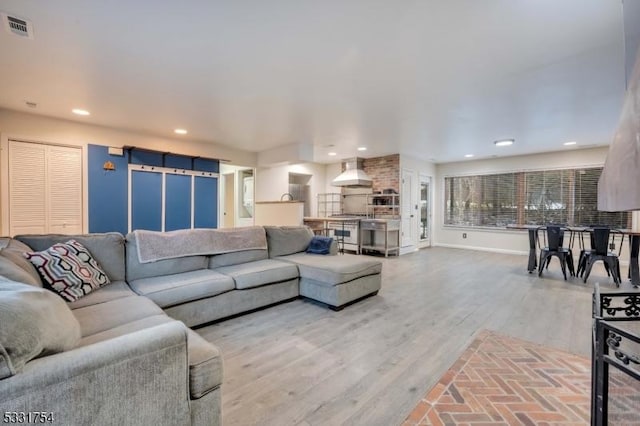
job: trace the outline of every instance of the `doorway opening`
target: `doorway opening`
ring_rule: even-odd
[[[431,226],[431,190],[430,186],[431,182],[431,178],[420,174],[420,210],[419,235],[420,247],[427,247],[431,245],[431,234],[430,230]]]
[[[302,201],[304,204],[304,216],[311,216],[310,199],[311,197],[310,182],[312,175],[297,173],[293,173],[289,172],[288,192],[291,196],[291,200],[296,201]]]

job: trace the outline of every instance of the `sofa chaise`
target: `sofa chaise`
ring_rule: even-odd
[[[70,303],[47,303],[51,316],[78,328],[77,336],[70,346],[54,351],[39,347],[24,363],[24,367],[11,370],[12,355],[9,334],[21,333],[18,324],[0,329],[0,412],[50,412],[59,424],[128,424],[215,425],[221,423],[222,358],[218,349],[189,328],[303,296],[339,309],[364,297],[376,294],[380,287],[381,263],[378,259],[352,255],[335,255],[335,245],[328,256],[305,253],[314,234],[306,227],[253,227],[234,230],[211,230],[202,250],[209,253],[181,254],[151,261],[141,257],[154,242],[171,235],[180,251],[181,232],[151,235],[145,240],[136,232],[123,236],[117,233],[78,235],[26,235],[0,241],[0,318],[17,305],[4,295],[17,295],[17,300],[42,302],[39,297],[55,293],[45,289],[37,271],[23,253],[45,250],[54,244],[74,239],[87,248],[112,282]],[[43,340],[62,331],[46,320],[28,321],[28,341]],[[250,234],[254,240],[245,247],[241,233]],[[226,251],[226,240],[232,249]]]

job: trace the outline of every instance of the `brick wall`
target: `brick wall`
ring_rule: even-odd
[[[373,192],[382,191],[385,189],[393,189],[400,194],[400,158],[398,154],[388,156],[364,159],[363,168],[365,172],[373,181]]]

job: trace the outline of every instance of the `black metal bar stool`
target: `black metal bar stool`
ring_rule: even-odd
[[[566,269],[568,268],[571,276],[575,276],[575,273],[571,249],[563,247],[563,231],[561,227],[556,225],[546,225],[546,240],[548,244],[547,246],[541,249],[538,271],[540,277],[545,266],[548,267],[551,257],[556,256],[559,260],[565,280],[567,279]]]

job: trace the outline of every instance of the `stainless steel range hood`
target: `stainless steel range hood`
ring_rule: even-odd
[[[347,187],[372,187],[372,180],[363,170],[363,158],[354,157],[343,161],[345,171],[335,178],[332,182],[332,186]]]

